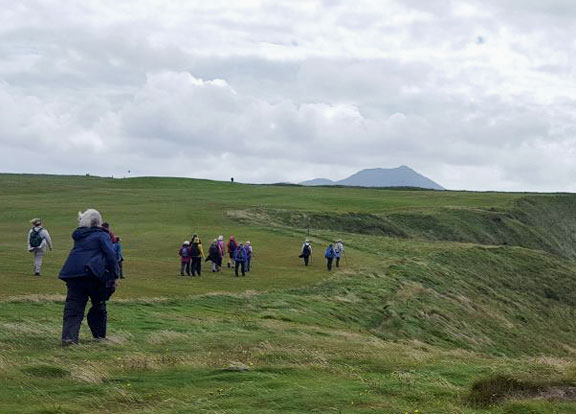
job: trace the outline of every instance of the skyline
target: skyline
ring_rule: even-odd
[[[538,1],[439,1],[427,4],[416,1],[323,1],[169,2],[125,2],[120,5],[107,0],[78,3],[34,0],[6,4],[0,18],[0,172],[126,176],[179,176],[258,183],[299,182],[318,177],[340,179],[365,168],[394,168],[404,164],[449,189],[511,191],[576,191],[576,110],[576,42],[571,35],[575,28],[576,6],[566,0]]]

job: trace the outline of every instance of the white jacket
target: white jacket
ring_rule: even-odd
[[[36,226],[29,231],[27,239],[28,247],[28,251],[41,250],[45,251],[47,246],[52,251],[52,241],[48,231],[40,226]],[[40,231],[40,235],[42,239],[40,246],[36,247],[30,246],[29,242],[32,231]]]

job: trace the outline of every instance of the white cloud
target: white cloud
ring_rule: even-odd
[[[82,173],[121,175],[129,169],[139,174],[178,175],[226,179],[234,173],[239,180],[259,182],[298,181],[319,176],[338,179],[361,168],[409,165],[449,188],[508,190],[576,190],[571,178],[575,171],[575,48],[572,32],[576,8],[568,1],[401,1],[232,1],[141,2],[25,0],[5,6],[0,18],[0,169],[4,171]],[[43,158],[32,170],[26,159],[40,151]]]

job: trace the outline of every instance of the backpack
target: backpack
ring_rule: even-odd
[[[244,248],[239,248],[235,250],[235,252],[234,259],[237,261],[242,261],[246,259],[246,252]]]
[[[303,250],[302,252],[304,256],[310,256],[311,252],[310,245],[306,244],[305,246],[304,244]]]
[[[327,248],[325,254],[325,258],[334,258],[334,249],[332,248]]]
[[[42,244],[43,238],[40,233],[43,229],[41,228],[38,230],[33,229],[29,237],[29,245],[34,248],[37,248]]]
[[[236,246],[236,241],[234,240],[230,240],[229,245],[229,249],[232,253],[233,252],[236,250],[237,244]]]
[[[190,247],[190,256],[193,257],[199,257],[200,255],[200,251],[199,247],[197,243],[193,243]]]

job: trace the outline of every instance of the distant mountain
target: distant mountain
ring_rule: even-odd
[[[306,181],[300,183],[301,185],[310,186],[335,185],[336,183],[333,181],[328,179],[320,178],[310,180]]]
[[[332,181],[327,179],[321,178],[305,181],[299,184],[307,186],[332,185],[371,187],[411,187],[440,190],[444,190],[443,187],[426,177],[406,166],[389,169],[378,168],[374,169],[366,169],[354,174],[349,177],[339,181]]]

